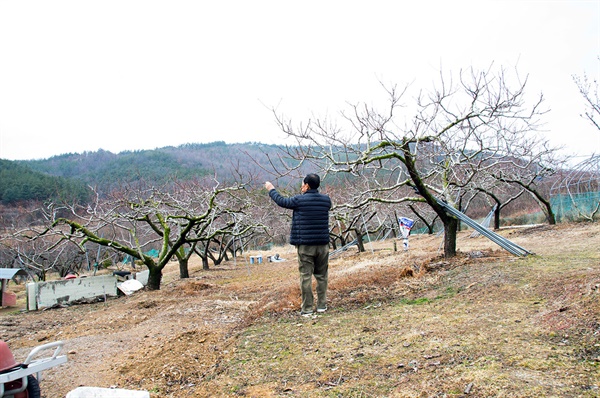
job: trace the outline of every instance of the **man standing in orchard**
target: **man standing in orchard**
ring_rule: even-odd
[[[297,250],[299,266],[302,303],[301,310],[301,316],[312,316],[314,300],[312,289],[312,275],[317,280],[317,312],[321,313],[327,310],[326,298],[328,279],[329,240],[329,212],[332,206],[330,197],[318,192],[320,184],[320,176],[311,173],[304,178],[301,190],[302,194],[297,195],[287,198],[278,193],[271,182],[267,181],[265,186],[272,200],[280,207],[293,210],[290,238],[290,244],[296,246]]]

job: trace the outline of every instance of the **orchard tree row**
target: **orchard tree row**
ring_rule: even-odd
[[[36,210],[42,222],[15,226],[2,240],[7,259],[24,267],[34,268],[39,276],[61,263],[63,271],[67,262],[57,259],[72,244],[89,257],[89,248],[104,248],[113,254],[134,259],[149,270],[148,289],[160,289],[163,268],[174,258],[179,262],[181,278],[188,277],[188,259],[195,254],[201,258],[206,270],[211,259],[215,265],[250,248],[286,243],[291,213],[272,204],[263,187],[265,174],[282,183],[278,188],[285,195],[298,193],[300,180],[307,171],[320,173],[323,178],[323,191],[331,196],[334,206],[331,213],[331,246],[336,249],[355,239],[360,251],[365,236],[374,237],[397,235],[398,215],[413,215],[431,232],[438,223],[444,230],[444,256],[456,256],[456,240],[460,221],[445,212],[444,206],[449,205],[475,217],[494,208],[494,228],[500,227],[501,211],[538,205],[550,225],[556,222],[548,192],[564,162],[538,131],[545,111],[541,94],[532,101],[525,95],[526,81],[508,77],[504,70],[467,71],[452,76],[441,76],[439,84],[430,91],[421,91],[415,99],[408,98],[409,87],[384,87],[387,99],[383,105],[351,104],[338,119],[316,119],[295,125],[272,109],[282,132],[295,140],[296,145],[285,147],[276,156],[265,152],[260,162],[255,158],[254,167],[231,163],[232,177],[222,181],[217,174],[186,181],[175,180],[161,186],[137,182],[96,197],[86,205],[56,201]],[[156,255],[147,254],[152,248]]]

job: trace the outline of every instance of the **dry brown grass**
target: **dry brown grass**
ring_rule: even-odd
[[[48,372],[41,389],[49,397],[63,396],[79,384],[150,390],[152,397],[244,396],[251,397],[453,397],[464,396],[487,397],[594,397],[600,395],[600,227],[597,223],[503,229],[501,234],[538,254],[524,259],[515,258],[483,238],[469,239],[467,231],[459,235],[460,254],[450,261],[439,257],[440,238],[433,236],[412,236],[410,252],[395,252],[391,241],[367,245],[367,253],[357,253],[355,247],[332,259],[330,269],[329,312],[309,319],[297,316],[300,303],[296,260],[291,248],[277,249],[286,262],[250,265],[240,260],[203,272],[199,263],[193,263],[190,280],[178,280],[176,264],[165,273],[163,288],[158,292],[145,292],[103,303],[25,314],[5,314],[0,317],[0,334],[20,355],[43,340],[65,339],[69,352],[69,364]]]

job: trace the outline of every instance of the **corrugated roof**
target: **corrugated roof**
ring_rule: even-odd
[[[22,275],[27,276],[27,273],[23,270],[19,268],[0,268],[0,279],[11,279],[16,275]]]

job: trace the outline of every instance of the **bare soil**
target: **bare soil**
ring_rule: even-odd
[[[114,387],[149,391],[152,397],[202,397],[206,396],[293,397],[443,397],[473,396],[478,397],[595,397],[600,395],[600,224],[585,224],[504,228],[499,233],[536,254],[522,258],[515,257],[483,237],[470,238],[471,230],[458,233],[459,255],[451,260],[440,257],[441,236],[411,236],[409,252],[402,251],[401,239],[367,243],[365,253],[358,253],[355,245],[330,261],[329,311],[309,319],[297,315],[300,303],[296,259],[292,246],[261,253],[266,256],[278,253],[286,262],[249,264],[246,256],[203,272],[199,261],[191,260],[190,279],[179,280],[177,263],[167,266],[160,291],[142,291],[103,302],[23,313],[17,308],[3,309],[0,315],[0,338],[8,343],[18,362],[35,346],[58,339],[64,341],[69,362],[45,372],[41,383],[42,397],[63,397],[78,386]],[[9,285],[23,303],[24,286]]]

